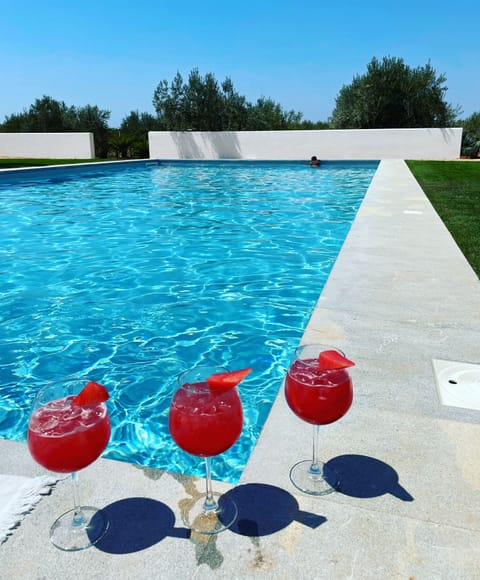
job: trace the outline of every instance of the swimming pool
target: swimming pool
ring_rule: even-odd
[[[235,368],[252,366],[254,370],[239,388],[245,411],[244,432],[235,447],[213,462],[214,477],[235,483],[242,472],[280,386],[293,349],[297,345],[375,171],[377,162],[324,163],[319,170],[296,162],[186,162],[181,161],[41,170],[0,174],[1,256],[0,319],[0,437],[24,441],[31,402],[39,384],[75,374],[105,384],[111,392],[112,437],[106,457],[203,476],[203,463],[181,452],[171,440],[167,427],[168,407],[178,373],[203,361]]]

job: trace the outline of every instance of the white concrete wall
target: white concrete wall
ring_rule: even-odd
[[[325,130],[298,131],[192,132],[149,132],[150,158],[159,159],[241,159],[264,160],[289,160],[308,159],[313,155],[325,160],[428,159],[454,159],[460,156],[462,128],[437,129],[420,129]]]
[[[0,157],[21,158],[78,159],[91,159],[95,158],[95,152],[93,134],[88,132],[62,133],[0,133]]]

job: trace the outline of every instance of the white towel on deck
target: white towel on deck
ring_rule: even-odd
[[[59,479],[52,476],[41,476],[32,478],[20,476],[8,475],[0,475],[0,545],[4,542],[27,513],[31,511],[36,504],[41,500],[42,496],[49,493],[52,487]]]

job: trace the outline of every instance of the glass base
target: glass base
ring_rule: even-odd
[[[205,497],[202,497],[197,500],[184,516],[184,523],[192,530],[199,533],[212,535],[223,531],[229,528],[236,521],[238,514],[238,509],[234,501],[229,498],[214,492],[215,504],[210,508],[206,510]]]
[[[98,542],[105,534],[109,526],[109,522],[104,512],[95,507],[87,506],[83,506],[77,511],[72,509],[59,517],[53,524],[50,531],[50,538],[53,544],[58,548],[65,551],[78,551],[86,549]]]
[[[312,459],[302,461],[294,465],[290,471],[290,479],[295,487],[301,491],[308,494],[318,496],[326,495],[337,491],[339,485],[336,472],[323,463],[318,461],[318,468],[313,470],[312,463]]]

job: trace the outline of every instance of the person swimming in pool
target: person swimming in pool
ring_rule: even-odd
[[[310,166],[313,167],[319,167],[320,165],[320,160],[318,160],[316,156],[312,156],[310,160]]]

